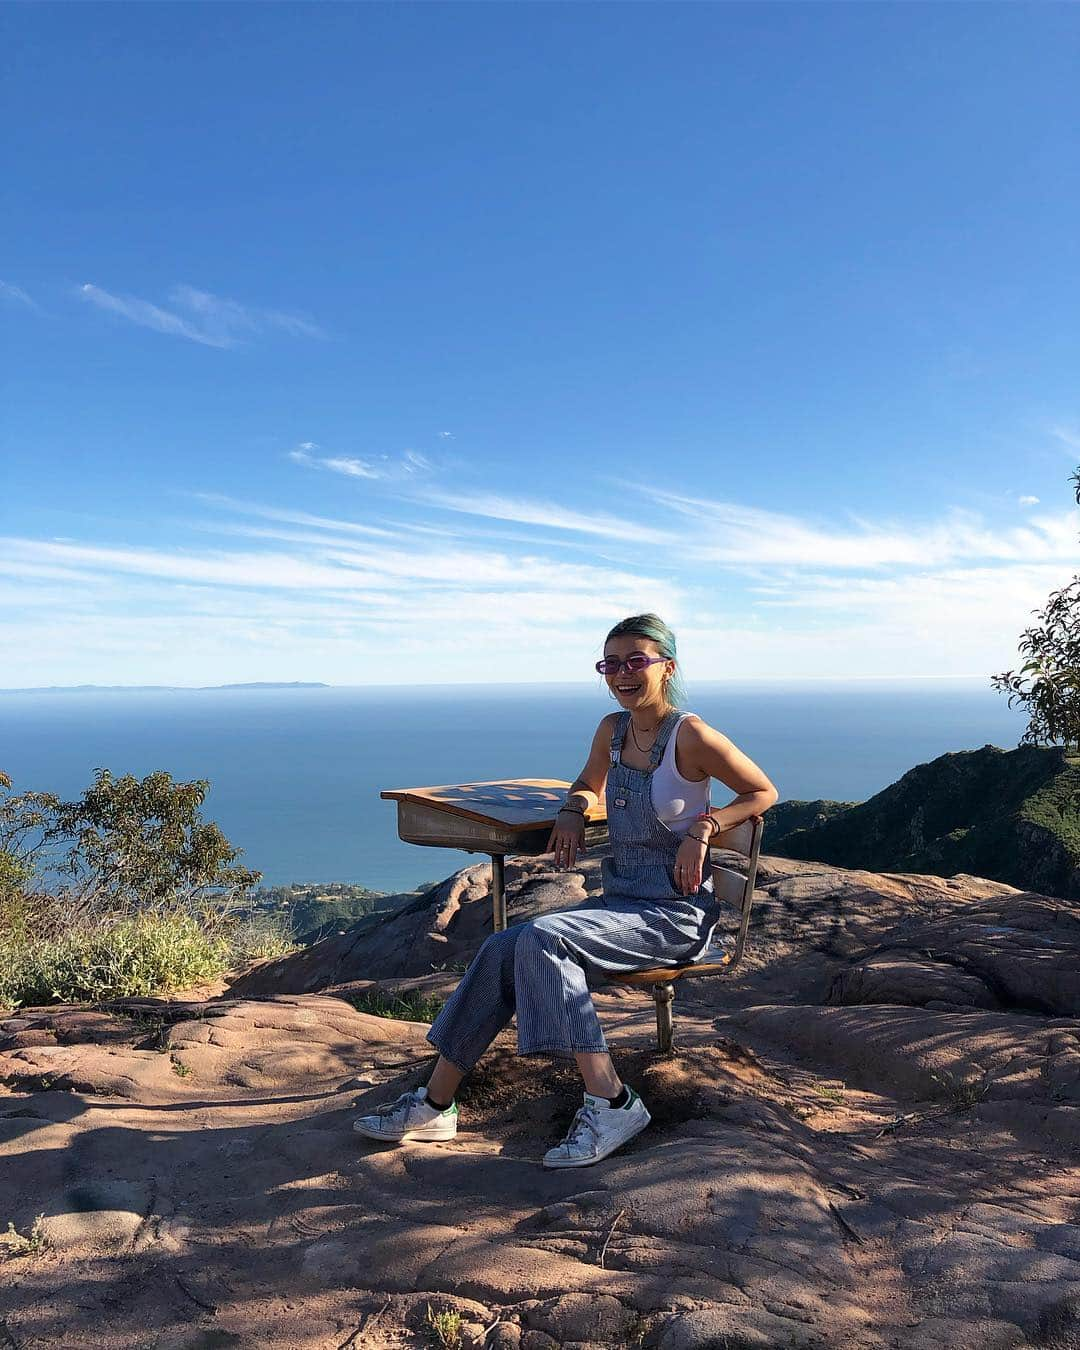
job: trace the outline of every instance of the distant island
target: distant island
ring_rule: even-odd
[[[295,681],[291,682],[254,682],[225,684],[213,686],[107,685],[85,684],[74,686],[43,686],[0,689],[0,693],[21,693],[38,692],[61,693],[90,692],[203,692],[233,690],[322,689],[333,687],[325,683]]]

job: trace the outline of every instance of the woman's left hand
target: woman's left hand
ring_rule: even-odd
[[[674,871],[676,887],[682,895],[694,895],[701,889],[703,868],[708,852],[708,845],[688,834],[680,844],[675,858]]]

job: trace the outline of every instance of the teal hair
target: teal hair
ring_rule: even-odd
[[[627,635],[635,635],[653,640],[657,645],[660,654],[666,658],[677,660],[675,635],[667,624],[655,614],[648,613],[626,618],[614,626],[606,636],[605,643],[612,638]],[[672,706],[678,708],[685,705],[687,696],[680,669],[677,663],[675,672],[665,687],[665,697]]]

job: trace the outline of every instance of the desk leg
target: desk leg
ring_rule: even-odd
[[[492,873],[493,932],[505,931],[507,926],[504,872],[504,857],[500,855],[491,855]]]
[[[672,1007],[675,994],[674,983],[664,982],[652,986],[656,1007],[658,1049],[660,1054],[669,1055],[673,1054],[673,1016]]]

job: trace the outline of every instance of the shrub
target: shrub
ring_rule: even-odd
[[[1020,742],[1031,744],[1063,743],[1067,751],[1072,747],[1080,752],[1080,577],[1074,577],[1071,583],[1051,594],[1043,611],[1034,611],[1039,624],[1024,630],[1018,645],[1020,654],[1027,659],[1017,672],[1010,671],[990,677],[993,687],[1008,695],[1009,706],[1020,703],[1031,718]],[[1076,498],[1080,504],[1080,473],[1072,475]]]
[[[177,783],[163,770],[139,779],[127,774],[115,779],[108,769],[98,769],[93,783],[76,803],[56,803],[49,831],[51,839],[68,843],[61,865],[70,877],[83,880],[104,903],[150,905],[163,901],[213,899],[219,904],[238,898],[258,881],[260,873],[234,865],[241,851],[232,847],[216,824],[202,821],[200,811],[210,784],[205,780]]]
[[[33,1256],[39,1254],[51,1245],[44,1228],[44,1215],[40,1213],[35,1220],[28,1235],[19,1234],[12,1222],[8,1223],[6,1233],[0,1234],[0,1242],[6,1249],[6,1255],[14,1257]]]
[[[434,1021],[443,1007],[444,1000],[415,991],[406,991],[401,994],[385,994],[377,990],[353,997],[349,1001],[358,1011],[381,1017],[429,1023]]]
[[[219,976],[240,958],[279,955],[293,948],[280,923],[266,915],[257,925],[241,921],[240,899],[259,878],[259,873],[234,865],[238,854],[215,824],[202,821],[199,811],[209,785],[204,781],[177,783],[165,772],[117,778],[103,768],[79,801],[66,803],[49,793],[12,794],[10,779],[0,772],[0,948],[0,1006],[108,999],[162,994]]]
[[[234,922],[227,921],[225,928],[235,961],[273,959],[300,950],[300,945],[294,938],[287,917],[279,914],[261,912],[238,919]]]
[[[426,1329],[431,1340],[444,1350],[458,1350],[462,1343],[462,1334],[463,1320],[461,1314],[453,1310],[435,1312],[429,1304],[426,1311]]]
[[[30,940],[13,949],[8,968],[0,976],[0,1000],[12,1006],[103,1000],[168,993],[218,976],[230,967],[232,951],[225,933],[206,930],[194,915],[178,908],[121,917],[111,922],[79,925],[55,937]]]

